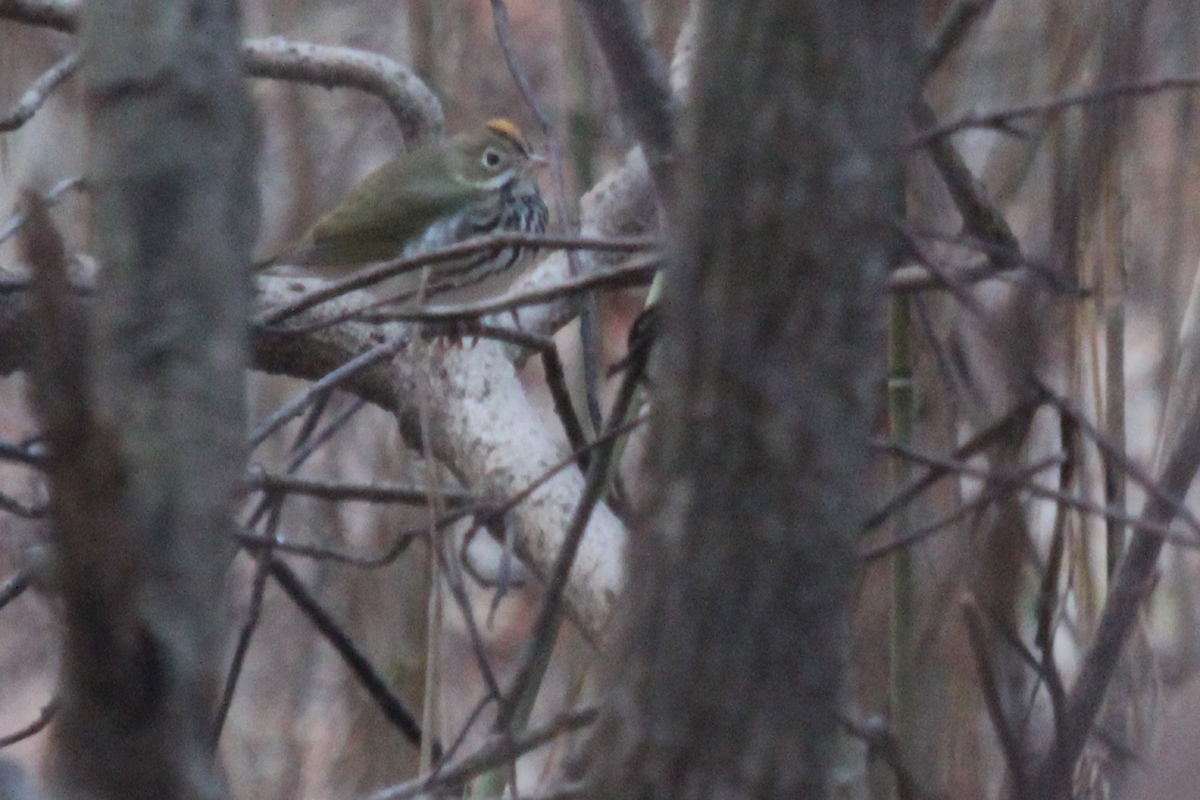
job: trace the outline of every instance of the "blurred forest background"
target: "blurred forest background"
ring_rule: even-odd
[[[1193,91],[1147,90],[1012,119],[1008,130],[968,129],[948,138],[1011,228],[979,226],[948,186],[940,146],[912,148],[903,232],[926,279],[920,291],[892,293],[890,328],[879,340],[892,374],[880,391],[876,471],[862,480],[879,512],[863,534],[864,572],[855,598],[852,714],[868,728],[887,718],[900,755],[878,748],[865,784],[847,758],[844,792],[886,797],[897,791],[896,760],[935,797],[996,797],[1006,790],[1006,735],[996,735],[998,715],[1026,749],[1043,748],[1053,735],[1049,662],[1069,683],[1094,635],[1112,571],[1147,496],[1142,474],[1156,475],[1165,420],[1200,379],[1178,345],[1200,256],[1200,103]],[[379,712],[325,641],[277,588],[270,585],[220,747],[234,797],[267,799],[357,796],[413,776],[417,754]],[[924,80],[927,105],[914,112],[913,136],[975,110],[1001,110],[1102,87],[1200,73],[1200,5],[1177,0],[997,0]],[[503,61],[489,5],[481,0],[244,0],[245,33],[361,48],[412,66],[441,100],[451,132],[499,115],[515,120],[543,152],[548,146]],[[1080,797],[1128,791],[1177,717],[1200,714],[1200,700],[1186,691],[1200,661],[1195,529],[1168,543],[1093,737],[1074,775]],[[395,155],[401,142],[395,120],[379,99],[354,91],[254,79],[262,130],[262,253],[291,241],[370,170]],[[619,119],[606,70],[572,1],[509,0],[516,56],[559,134],[569,195],[577,198],[624,158],[633,141]],[[295,560],[300,575],[410,706],[423,707],[429,599],[428,554],[418,542],[392,564],[370,570],[318,560]],[[57,635],[53,601],[28,591],[0,611],[0,736],[31,723],[54,694]],[[81,173],[85,140],[78,87],[69,79],[26,125],[0,136],[0,209],[12,209],[20,186],[46,186]],[[426,468],[400,441],[394,418],[369,405],[304,468],[308,477],[412,483]],[[278,526],[290,538],[378,552],[398,528],[424,520],[422,509],[291,499]],[[16,102],[32,81],[74,49],[73,36],[0,20],[0,110]],[[438,730],[448,739],[466,723],[481,684],[462,619],[450,609],[444,620]],[[492,610],[493,588],[468,581],[494,664],[512,666],[538,607],[538,589],[528,580]],[[568,626],[534,716],[541,720],[592,695],[596,651]],[[645,290],[601,292],[602,371],[620,360]],[[13,572],[45,533],[42,521],[0,513],[0,576]],[[0,379],[0,440],[19,442],[34,432],[21,374]],[[687,13],[687,0],[644,0],[641,5],[657,46],[669,57]],[[521,763],[523,792],[548,791],[572,737]],[[36,507],[46,500],[38,475],[20,464],[0,463],[0,492]],[[248,613],[254,562],[243,554],[230,575],[229,642]],[[298,390],[299,381],[254,376],[250,401],[253,424]],[[521,377],[553,430],[559,430],[538,363],[530,361]],[[73,195],[55,214],[76,247],[84,244],[83,201]],[[927,0],[923,29],[932,41],[957,4]],[[557,335],[573,384],[581,371],[574,325]],[[34,735],[2,751],[25,764],[37,764],[44,738]],[[970,283],[946,276],[1003,262],[1014,246],[1022,258]],[[283,444],[255,455],[268,468],[286,463]],[[637,491],[637,447],[625,458],[626,482]],[[888,504],[901,489],[933,475],[906,503]],[[480,539],[470,551],[485,567],[497,549]],[[19,271],[11,241],[0,245],[0,266]],[[476,724],[467,746],[488,729]]]

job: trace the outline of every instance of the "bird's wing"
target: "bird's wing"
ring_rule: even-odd
[[[415,153],[402,160],[385,165],[370,175],[350,193],[338,208],[321,218],[306,236],[293,260],[298,264],[321,265],[358,264],[398,257],[402,252],[405,244],[419,235],[437,220],[456,212],[475,196],[476,190],[467,184],[452,180],[424,153]]]

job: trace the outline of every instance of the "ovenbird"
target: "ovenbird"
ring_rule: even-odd
[[[318,220],[296,245],[261,264],[292,264],[323,277],[339,277],[364,264],[419,254],[493,232],[544,232],[549,212],[530,171],[546,160],[533,154],[517,126],[505,119],[489,120],[481,131],[463,134],[414,150],[376,170],[350,191],[338,207]],[[499,295],[517,278],[528,260],[520,247],[506,247],[428,266],[378,285],[372,290],[381,300],[398,301],[463,302]]]

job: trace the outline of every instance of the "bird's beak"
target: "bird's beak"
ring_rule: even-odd
[[[545,168],[549,166],[549,160],[543,156],[535,154],[531,154],[528,159],[528,168],[531,170],[537,170]]]

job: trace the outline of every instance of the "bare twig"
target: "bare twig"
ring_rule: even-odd
[[[612,460],[619,438],[613,433],[624,425],[647,363],[644,358],[627,368],[613,404],[604,432],[589,464],[584,486],[574,514],[569,524],[543,596],[543,606],[530,634],[530,639],[509,689],[501,701],[495,725],[497,731],[511,730],[518,717],[532,708],[532,703],[549,658],[563,614],[563,594],[587,524],[607,485]]]
[[[492,234],[473,238],[460,243],[423,254],[395,259],[362,269],[347,277],[330,283],[315,291],[307,293],[284,307],[276,309],[258,320],[257,324],[265,326],[275,325],[321,303],[338,297],[354,290],[366,288],[388,279],[429,265],[508,247],[559,249],[581,249],[623,253],[637,252],[654,248],[656,243],[647,239],[607,239],[553,236],[512,232]]]
[[[1076,409],[1068,399],[1058,394],[1043,384],[1038,387],[1045,395],[1049,403],[1053,405],[1076,426],[1078,430],[1091,439],[1103,455],[1128,476],[1141,486],[1147,494],[1159,502],[1166,503],[1174,508],[1172,518],[1179,517],[1200,536],[1200,521],[1182,501],[1177,499],[1135,461],[1130,458],[1119,448],[1114,445],[1083,413]],[[1119,520],[1120,516],[1113,517]]]
[[[926,130],[909,141],[909,148],[924,148],[933,142],[958,132],[974,128],[989,128],[1005,131],[1012,131],[1011,122],[1030,117],[1056,114],[1075,107],[1107,102],[1124,97],[1135,96],[1146,96],[1169,91],[1189,91],[1200,87],[1200,76],[1179,76],[1132,82],[1086,91],[986,112],[971,112]]]
[[[998,270],[1010,269],[1025,263],[1019,243],[1002,213],[988,198],[982,183],[975,178],[952,142],[943,137],[932,139],[926,145],[933,163],[938,170],[961,217],[964,228],[983,243],[990,262]],[[917,96],[912,103],[912,114],[917,125],[924,129],[934,129],[938,126],[935,112],[923,96]]]
[[[590,725],[596,720],[599,712],[596,706],[588,706],[561,713],[548,723],[513,736],[496,735],[475,752],[424,777],[378,791],[368,796],[366,800],[404,800],[444,787],[456,787],[475,776],[496,768],[565,734]]]
[[[1068,696],[1061,726],[1055,741],[1031,772],[1030,796],[1056,798],[1068,795],[1073,767],[1085,744],[1114,673],[1124,644],[1135,622],[1141,603],[1152,584],[1157,559],[1163,545],[1163,539],[1138,531],[1132,539],[1111,581],[1109,594],[1095,634],[1095,642],[1085,656],[1078,676]],[[1180,513],[1181,502],[1200,467],[1200,405],[1193,404],[1165,462],[1156,492],[1148,497],[1140,521],[1160,526],[1167,525]]]
[[[968,638],[979,676],[979,681],[986,707],[1001,746],[1014,786],[1014,794],[1019,797],[1025,796],[1023,792],[1026,782],[1022,749],[1005,715],[987,645],[988,639],[980,612],[974,598],[968,597],[962,601],[962,609],[967,628]]]
[[[467,304],[440,306],[426,306],[421,311],[405,312],[387,315],[388,319],[413,322],[433,322],[475,318],[542,304],[556,300],[562,297],[603,287],[627,286],[633,284],[646,284],[661,264],[662,257],[651,253],[648,257],[632,259],[628,263],[604,272],[573,279],[555,284],[504,295],[494,299]]]
[[[905,764],[899,741],[881,717],[874,717],[861,724],[845,716],[839,716],[839,723],[852,735],[865,743],[870,754],[880,759],[891,769],[896,781],[897,800],[917,800],[929,796],[927,792],[920,790],[911,769]]]
[[[43,198],[47,206],[52,206],[60,202],[67,192],[83,187],[83,178],[78,176],[59,181]],[[22,207],[12,214],[0,227],[0,242],[5,241],[19,230],[25,219],[25,211]],[[28,289],[28,282],[23,282],[21,289]],[[7,288],[16,288],[16,285]]]
[[[272,553],[268,546],[256,554],[256,561],[248,611],[240,629],[223,686],[221,698],[215,715],[211,737],[212,747],[215,749],[221,737],[241,674],[253,635],[259,622]],[[279,505],[273,507],[267,523],[268,536],[273,535],[280,518]]]
[[[270,573],[277,583],[334,648],[393,725],[415,746],[419,746],[422,740],[422,732],[415,718],[391,692],[384,681],[340,627],[310,595],[294,572],[285,563],[272,556],[269,567]],[[440,752],[440,745],[434,742],[435,752]]]
[[[27,568],[21,568],[2,586],[0,586],[0,609],[2,609],[9,603],[21,595],[32,584],[32,577],[31,570]]]
[[[0,749],[29,738],[43,730],[53,719],[58,709],[58,699],[53,699],[43,707],[37,719],[23,728],[6,735],[0,737]]]
[[[1041,404],[1030,401],[1016,405],[999,420],[983,430],[958,447],[951,456],[953,460],[961,462],[1001,441],[1015,429],[1026,424],[1028,419]],[[917,477],[874,511],[863,524],[864,530],[872,530],[885,522],[896,510],[909,502],[930,486],[945,476],[955,474],[956,470],[949,466],[931,466],[925,474]],[[888,446],[886,442],[879,442],[880,447]]]
[[[28,122],[47,100],[50,94],[75,72],[79,64],[79,54],[74,52],[66,56],[35,80],[8,113],[0,118],[0,133],[15,130]]]
[[[957,0],[953,6],[945,13],[926,48],[925,55],[920,71],[921,81],[938,69],[945,60],[962,42],[971,29],[990,9],[994,4],[994,0]]]
[[[45,517],[48,512],[48,506],[44,505],[33,505],[24,503],[3,493],[0,493],[0,511],[8,512],[18,517],[26,519],[39,519]]]
[[[394,300],[372,300],[307,327],[288,327],[287,333],[298,334],[352,320],[368,322],[400,322],[413,323],[472,322],[483,316],[512,312],[533,306],[541,306],[600,288],[614,288],[648,284],[662,263],[659,254],[648,254],[633,258],[623,265],[577,278],[503,294],[498,297],[470,303],[447,305],[426,305],[414,310],[405,310],[402,302],[399,310],[388,310],[398,307]],[[480,335],[516,344],[539,352],[545,349],[539,344],[529,345],[528,335],[519,331],[505,332],[496,325],[480,331]],[[325,285],[309,293],[324,302],[353,290],[353,286],[339,286],[342,281]],[[295,301],[309,303],[307,295]],[[343,280],[355,281],[355,275]]]
[[[860,552],[859,557],[864,563],[873,561],[915,544],[945,529],[949,526],[971,514],[977,512],[1012,490],[1012,481],[1029,481],[1035,474],[1060,463],[1062,459],[1058,456],[1053,456],[1006,476],[1009,480],[989,484],[979,495],[961,506],[946,517],[879,545]]]
[[[351,566],[370,569],[381,567],[394,562],[406,549],[411,542],[426,535],[426,529],[416,529],[402,530],[397,533],[393,542],[380,554],[363,556],[325,545],[293,542],[280,537],[243,530],[234,534],[240,544],[250,550],[268,549],[291,555],[345,564]],[[462,518],[462,513],[457,513],[438,521],[438,525],[445,525]]]
[[[354,501],[381,504],[422,504],[428,501],[428,488],[422,487],[380,483],[358,484],[302,478],[266,472],[260,468],[253,468],[247,477],[245,485],[248,490],[300,494],[332,502]],[[473,496],[467,492],[451,489],[443,489],[442,494],[445,502],[453,507],[475,502]]]
[[[1136,518],[1057,490],[1021,478],[1017,475],[1008,475],[977,468],[965,463],[921,452],[893,443],[884,443],[882,448],[924,465],[949,470],[963,475],[1024,492],[1074,508],[1101,518],[1112,518],[1130,526],[1162,542],[1167,542],[1190,549],[1200,549],[1200,542],[1195,535],[1184,536],[1172,532],[1167,524],[1159,524],[1141,517]]]
[[[661,202],[667,209],[674,200],[674,167],[675,155],[673,104],[666,66],[661,55],[645,32],[637,6],[630,0],[578,0],[605,57],[614,82],[622,114],[642,147]]]
[[[78,0],[0,0],[0,18],[7,19],[28,24],[47,27],[64,32],[75,33],[79,5]]]
[[[252,431],[248,439],[251,449],[260,444],[271,434],[299,414],[319,395],[346,382],[358,373],[392,356],[409,343],[407,337],[399,337],[394,340],[381,343],[329,373],[280,408]]]

